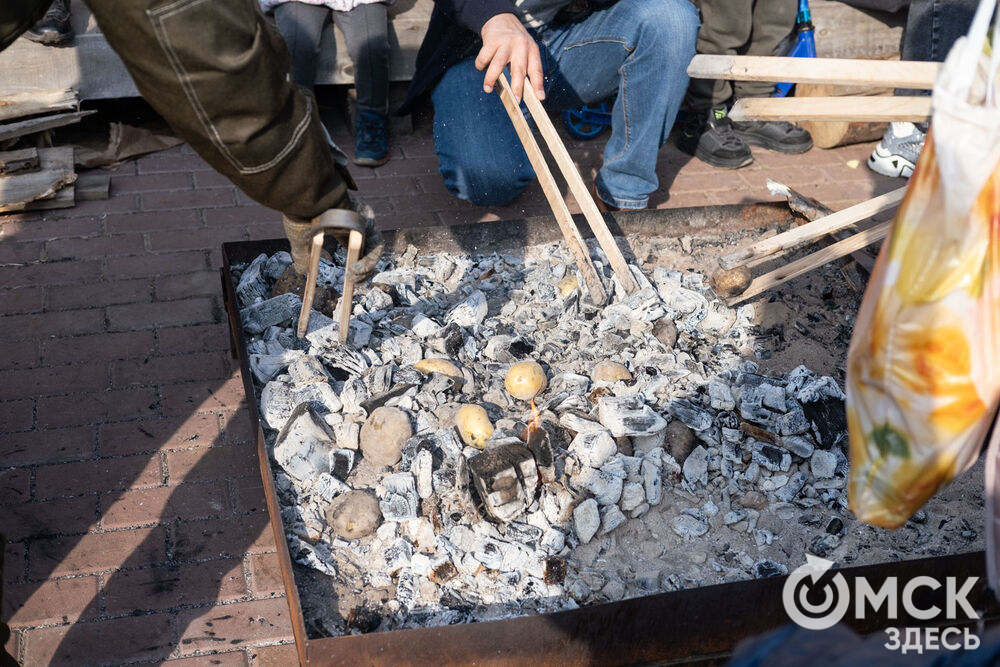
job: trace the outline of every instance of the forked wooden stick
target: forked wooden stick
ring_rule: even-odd
[[[902,200],[906,190],[905,186],[818,219],[768,239],[763,240],[720,257],[719,264],[723,269],[732,269],[757,259],[783,253],[804,243],[816,240],[895,206]]]
[[[602,282],[591,260],[585,243],[572,217],[519,105],[515,100],[512,91],[505,75],[501,73],[499,79],[501,99],[535,172],[569,249],[579,267],[594,305],[603,305],[607,300],[607,295]]]
[[[620,249],[615,241],[580,174],[534,90],[526,80],[524,88],[524,100],[540,133],[545,141],[582,212],[626,293],[631,294],[638,290],[638,285]]]
[[[318,277],[318,271],[324,240],[324,232],[318,232],[313,237],[310,250],[308,270],[297,329],[297,338],[303,338],[306,334],[311,313]]]
[[[340,307],[338,337],[341,345],[346,344],[348,338],[350,318],[352,312],[355,283],[351,270],[354,263],[358,261],[364,240],[363,234],[357,231],[350,231],[345,266],[345,275]]]
[[[932,90],[941,65],[935,62],[814,58],[718,55],[701,54],[694,56],[687,69],[688,76],[695,78],[774,82],[783,81],[799,83],[841,85],[860,85],[895,88],[920,89]]]
[[[727,300],[727,305],[733,306],[823,265],[850,254],[884,238],[889,232],[891,222],[884,222],[856,234],[754,279],[744,292]]]

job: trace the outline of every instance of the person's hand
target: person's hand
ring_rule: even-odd
[[[482,47],[475,61],[477,69],[486,71],[483,88],[485,93],[491,93],[504,67],[509,64],[511,88],[516,101],[520,103],[526,74],[538,98],[544,100],[543,77],[540,53],[537,44],[524,27],[518,17],[511,13],[497,14],[485,23],[481,29]]]

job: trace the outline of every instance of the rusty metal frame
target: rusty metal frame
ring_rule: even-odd
[[[722,664],[738,642],[791,622],[781,603],[785,576],[708,586],[583,607],[575,610],[486,622],[317,639],[308,639],[286,540],[256,399],[231,273],[231,265],[250,261],[259,254],[289,249],[286,240],[223,243],[222,287],[230,327],[233,358],[239,359],[250,417],[257,437],[257,449],[266,500],[290,613],[299,662],[303,665],[524,665],[540,666],[655,664]],[[693,234],[705,237],[722,234],[720,222],[726,221],[725,233],[754,230],[789,219],[785,205],[725,206],[613,214],[607,217],[619,234],[669,236]],[[399,253],[409,245],[440,251],[505,251],[562,238],[551,217],[385,232],[387,248]],[[985,553],[978,552],[839,569],[847,579],[863,576],[878,589],[887,576],[897,576],[905,580],[921,575],[966,577],[977,576],[985,584]],[[855,632],[870,633],[892,626],[920,626],[928,623],[905,617],[890,622],[883,611],[861,621],[845,621]],[[1000,607],[982,586],[967,598],[991,625],[1000,620]],[[945,606],[943,587],[935,591],[924,588],[919,607]]]

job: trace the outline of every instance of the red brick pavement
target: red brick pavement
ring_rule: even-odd
[[[251,202],[184,146],[127,163],[111,175],[111,198],[51,212],[0,216],[0,371],[0,505],[0,527],[8,536],[2,614],[14,630],[8,649],[26,665],[160,662],[231,665],[285,665],[294,661],[288,610],[274,552],[238,369],[230,361],[217,273],[222,241],[279,237],[280,215]],[[653,206],[672,207],[767,200],[764,178],[778,178],[838,208],[899,185],[872,175],[863,164],[870,144],[789,157],[760,150],[753,166],[734,172],[718,171],[682,155],[669,145],[661,153],[661,188],[653,197]],[[521,217],[548,211],[537,185],[508,206],[483,211],[452,198],[440,182],[429,131],[418,132],[397,141],[391,162],[376,170],[355,170],[361,190],[387,228]],[[568,143],[586,178],[592,178],[601,157],[601,141]]]

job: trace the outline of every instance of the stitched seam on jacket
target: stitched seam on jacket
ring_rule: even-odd
[[[212,142],[229,162],[242,174],[255,174],[269,170],[282,161],[294,148],[308,127],[311,121],[312,101],[306,95],[306,114],[295,129],[288,142],[277,155],[267,162],[256,166],[244,166],[227,148],[215,126],[211,121],[190,81],[187,73],[169,40],[167,32],[163,24],[163,19],[182,12],[192,5],[212,0],[178,0],[178,2],[153,10],[147,10],[147,14],[151,21],[158,41],[165,52],[172,68],[200,122],[206,130]]]

